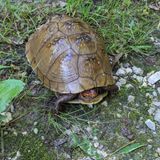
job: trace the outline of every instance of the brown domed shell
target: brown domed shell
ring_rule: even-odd
[[[115,82],[112,76],[112,71],[111,66],[109,62],[108,56],[104,52],[104,45],[102,41],[91,27],[84,22],[76,18],[72,18],[66,15],[57,15],[53,17],[47,23],[40,26],[36,32],[30,37],[28,42],[26,45],[26,55],[33,69],[36,73],[45,86],[54,91],[61,93],[79,93],[83,91],[98,87],[113,85]]]

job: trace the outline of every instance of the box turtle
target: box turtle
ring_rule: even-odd
[[[27,58],[38,77],[44,84],[44,86],[57,93],[57,98],[54,109],[57,113],[62,103],[70,102],[70,103],[93,104],[100,102],[107,94],[107,93],[111,91],[118,90],[112,75],[112,68],[108,57],[105,53],[105,47],[103,41],[99,38],[94,30],[87,24],[83,21],[77,18],[73,18],[66,15],[55,15],[48,21],[44,24],[39,27],[35,33],[31,35],[26,45],[26,54]]]

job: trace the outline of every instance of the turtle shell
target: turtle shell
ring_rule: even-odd
[[[104,45],[103,41],[99,38],[93,29],[87,24],[81,20],[77,18],[73,18],[66,15],[56,15],[44,24],[39,27],[35,33],[31,35],[26,45],[26,55],[29,62],[41,81],[43,82],[46,87],[56,92],[63,93],[79,93],[83,91],[98,87],[102,87],[115,84],[115,82],[112,76],[112,71],[108,56],[104,51]]]

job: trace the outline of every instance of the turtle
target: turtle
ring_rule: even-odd
[[[26,45],[26,56],[33,70],[37,75],[39,79],[43,82],[44,86],[48,88],[56,93],[57,98],[55,102],[54,110],[58,113],[63,103],[95,104],[101,101],[108,93],[119,90],[115,83],[112,72],[113,67],[109,59],[109,57],[105,52],[105,45],[103,40],[91,26],[82,20],[78,18],[74,18],[64,14],[61,15],[55,15],[50,18],[46,23],[41,25],[30,37]]]

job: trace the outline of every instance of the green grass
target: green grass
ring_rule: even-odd
[[[73,1],[75,0],[68,0],[66,7],[62,8],[53,8],[50,4],[50,6],[45,5],[44,1],[37,3],[15,3],[11,3],[9,0],[5,2],[0,2],[0,6],[2,11],[0,15],[1,18],[0,23],[1,23],[0,42],[4,42],[12,44],[24,44],[27,39],[32,32],[34,32],[37,27],[38,26],[46,21],[48,18],[56,13],[66,13],[73,17],[78,16],[84,20],[92,25],[99,33],[103,37],[106,44],[106,51],[111,54],[121,53],[128,54],[132,53],[134,56],[134,53],[143,54],[151,54],[151,51],[153,51],[153,47],[150,41],[151,32],[157,28],[159,21],[159,17],[158,13],[150,9],[149,9],[147,1],[135,3],[130,0],[118,1],[120,0],[105,0],[95,5],[92,0],[85,1],[81,0]]]
[[[12,117],[16,119],[14,127],[20,136],[16,137],[7,127],[3,130],[8,130],[9,134],[3,137],[1,134],[1,139],[4,139],[5,154],[8,156],[12,153],[16,153],[19,149],[25,160],[27,156],[31,159],[35,160],[41,157],[46,160],[55,155],[58,157],[63,156],[55,150],[53,144],[50,145],[55,139],[67,137],[67,143],[61,148],[73,149],[73,159],[86,156],[85,152],[80,152],[85,149],[80,145],[79,149],[70,146],[71,137],[66,134],[68,128],[75,133],[75,127],[79,128],[77,135],[82,142],[86,141],[89,145],[94,142],[93,137],[97,136],[99,142],[103,144],[108,154],[112,153],[128,143],[128,140],[121,135],[122,120],[126,117],[130,119],[136,124],[129,128],[133,130],[138,142],[146,142],[146,139],[152,138],[152,134],[148,132],[142,135],[135,127],[141,117],[148,118],[147,112],[148,108],[143,105],[146,100],[145,94],[146,90],[139,91],[139,84],[132,82],[136,89],[131,91],[122,87],[118,94],[109,100],[109,106],[105,107],[101,105],[97,105],[91,109],[84,105],[74,106],[70,105],[66,112],[56,116],[46,113],[46,105],[53,93],[36,83],[37,77],[33,74],[27,75],[28,64],[24,54],[25,50],[25,44],[28,38],[36,29],[40,25],[46,22],[48,18],[57,13],[66,13],[73,17],[79,17],[94,28],[104,40],[106,45],[106,52],[110,54],[115,54],[122,53],[126,55],[131,55],[129,62],[137,55],[151,55],[157,52],[150,41],[151,32],[157,29],[160,19],[159,13],[149,8],[149,1],[139,1],[136,3],[131,0],[104,0],[95,5],[92,0],[67,0],[67,4],[65,8],[57,7],[55,8],[48,4],[47,6],[43,0],[38,3],[26,3],[22,2],[12,3],[8,0],[6,1],[0,1],[0,61],[4,65],[13,67],[8,70],[0,71],[0,75],[3,79],[10,78],[15,78],[23,80],[26,84],[26,91],[20,95],[21,96],[14,101],[15,111]],[[132,94],[139,97],[137,97],[140,109],[133,104],[125,108],[128,94]],[[153,148],[149,152],[146,148],[136,152],[127,155],[129,160],[132,156],[136,157],[136,153],[151,155],[155,150],[154,146],[160,146],[156,139]],[[36,135],[32,133],[34,121],[38,122],[37,128],[40,132]],[[48,142],[46,143],[41,140],[41,132],[45,137]],[[28,135],[26,137],[22,135],[24,129],[28,131]],[[93,130],[89,133],[85,128],[89,127]],[[86,139],[81,139],[81,137],[86,137]],[[79,140],[76,141],[78,147]],[[144,65],[144,69],[148,67]],[[27,150],[31,150],[29,154]],[[121,117],[116,116],[119,114]],[[40,151],[38,155],[36,153]]]

